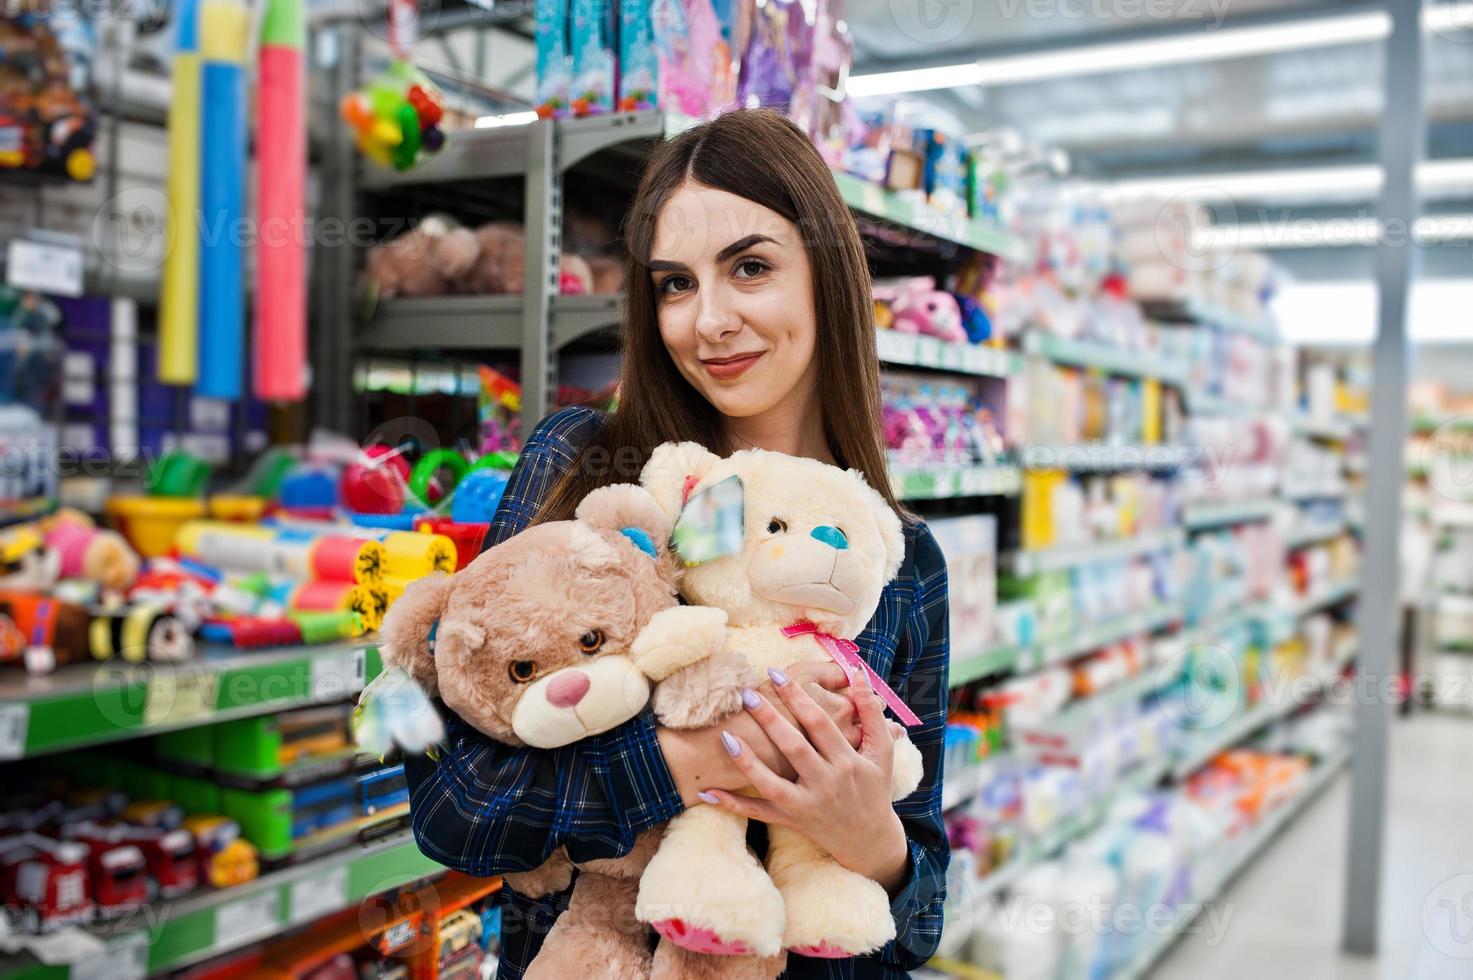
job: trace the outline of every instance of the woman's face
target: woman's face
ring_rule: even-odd
[[[682,375],[723,415],[733,418],[749,418],[779,411],[805,412],[816,382],[816,323],[808,255],[797,227],[777,213],[743,197],[688,181],[671,197],[657,219],[649,267],[662,339]]]

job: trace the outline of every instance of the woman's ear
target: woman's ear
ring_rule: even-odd
[[[385,616],[380,632],[379,650],[385,668],[396,666],[406,671],[429,697],[438,696],[437,675],[432,646],[438,623],[444,615],[453,583],[453,576],[435,573],[410,583]]]
[[[641,473],[640,483],[654,498],[673,523],[696,485],[720,462],[720,458],[696,442],[669,442],[656,447]]]

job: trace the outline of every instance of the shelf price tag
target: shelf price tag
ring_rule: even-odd
[[[296,924],[311,921],[348,906],[347,893],[348,870],[346,866],[339,866],[321,874],[302,879],[292,883],[290,894],[290,922]]]
[[[16,238],[10,241],[7,252],[6,283],[19,289],[72,297],[81,296],[83,291],[83,254],[79,248]]]
[[[142,722],[148,727],[191,721],[212,714],[215,708],[217,693],[217,676],[212,672],[177,667],[156,672],[150,680]]]
[[[235,901],[220,905],[215,911],[214,947],[223,950],[236,947],[271,934],[279,930],[281,922],[279,888],[273,887]]]
[[[319,654],[311,660],[311,695],[314,701],[337,700],[360,692],[365,685],[366,651],[361,649]]]
[[[0,704],[0,760],[20,758],[24,755],[28,732],[29,704],[24,703]]]
[[[109,943],[104,950],[92,953],[72,963],[69,972],[69,980],[144,980],[148,972],[148,949],[146,933],[130,933]]]

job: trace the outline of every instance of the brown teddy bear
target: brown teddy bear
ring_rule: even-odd
[[[422,579],[409,586],[384,619],[381,648],[385,669],[398,668],[483,734],[506,744],[553,748],[610,730],[636,716],[651,699],[651,681],[661,684],[653,703],[663,724],[698,728],[738,709],[746,660],[726,650],[726,615],[718,610],[677,604],[678,564],[668,547],[673,521],[646,490],[620,484],[595,491],[580,504],[573,520],[535,525],[483,553],[457,574]],[[651,954],[648,934],[633,915],[640,876],[660,845],[662,830],[643,833],[631,853],[619,859],[581,863],[568,912],[560,917],[526,975],[531,980],[597,976],[677,978],[774,977],[785,958],[707,958],[662,941]],[[505,876],[514,889],[533,898],[565,888],[575,867],[561,850],[536,870]]]

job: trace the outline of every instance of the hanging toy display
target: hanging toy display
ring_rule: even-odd
[[[357,147],[369,158],[380,165],[402,171],[412,168],[426,156],[436,153],[444,146],[445,136],[440,126],[444,116],[443,95],[424,73],[412,64],[409,55],[416,31],[417,9],[414,0],[391,0],[387,10],[390,48],[395,58],[388,69],[367,87],[345,97],[340,107],[341,116],[353,128]]]
[[[437,153],[444,145],[445,137],[439,125],[443,117],[443,98],[437,87],[421,71],[405,60],[397,60],[377,79],[366,88],[345,97],[341,107],[342,116],[352,127],[359,150],[376,163],[402,171],[412,168],[427,155]]]

